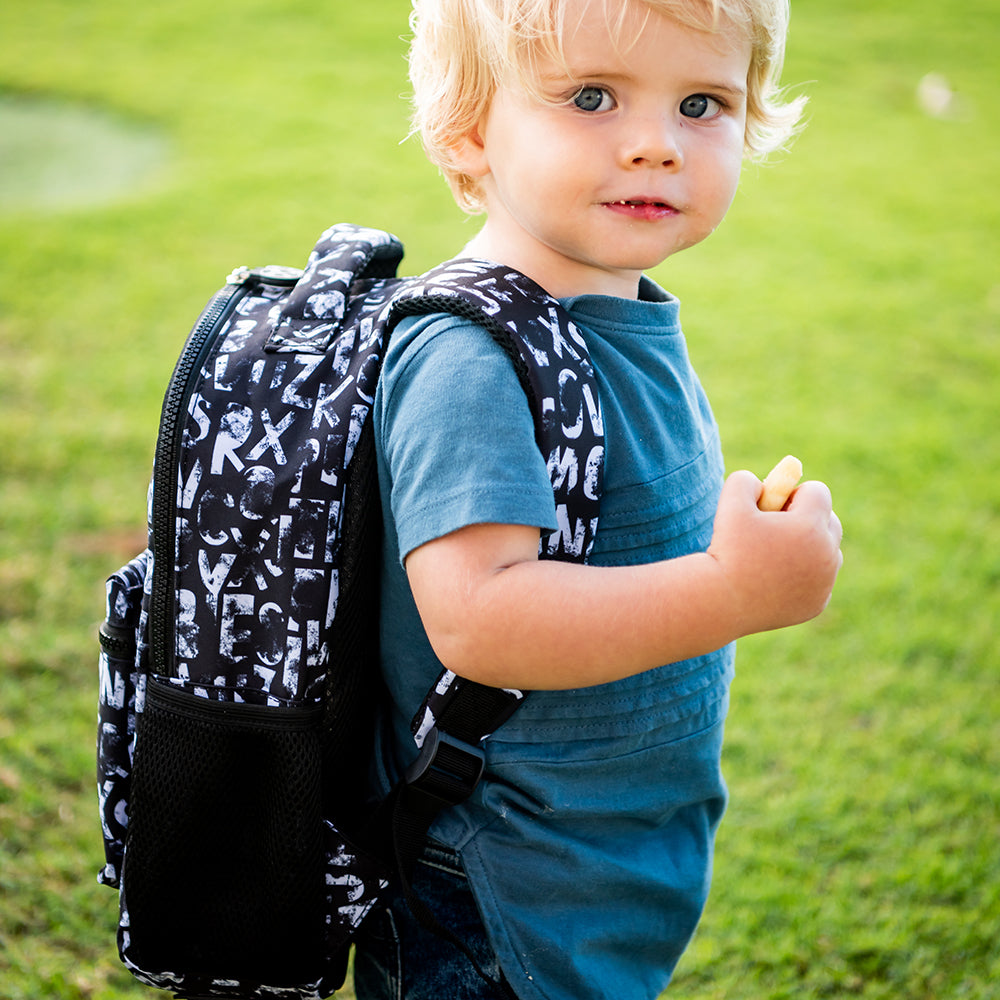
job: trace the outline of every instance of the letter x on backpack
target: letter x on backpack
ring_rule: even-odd
[[[377,643],[381,522],[370,412],[392,327],[409,314],[446,312],[473,320],[505,347],[527,395],[554,490],[559,529],[541,538],[539,557],[585,562],[596,530],[604,442],[593,373],[582,337],[560,305],[524,275],[483,261],[453,260],[418,278],[396,278],[403,247],[388,233],[339,224],[321,235],[304,271],[283,267],[239,268],[207,305],[186,342],[165,394],[149,499],[149,547],[107,580],[107,618],[101,629],[98,787],[106,860],[98,880],[120,890],[118,946],[122,961],[140,981],[187,998],[321,1000],[343,985],[351,937],[391,883],[397,879],[418,917],[433,926],[433,916],[409,888],[409,876],[436,813],[472,795],[484,768],[483,742],[519,707],[525,692],[490,688],[443,672],[412,723],[418,758],[385,801],[371,805],[366,794],[375,714],[382,698]]]

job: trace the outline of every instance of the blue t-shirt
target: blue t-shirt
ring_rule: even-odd
[[[712,654],[665,666],[608,684],[573,690],[531,692],[518,712],[487,741],[485,777],[469,802],[441,814],[431,836],[459,852],[500,965],[523,1000],[652,1000],[663,990],[699,918],[708,891],[713,838],[727,798],[718,760],[734,657],[730,645]],[[417,754],[408,723],[441,669],[420,622],[402,565],[409,551],[428,541],[473,523],[513,523],[555,529],[554,501],[526,399],[507,356],[483,330],[464,320],[439,315],[405,320],[393,335],[375,404],[376,446],[385,523],[381,623],[382,665],[393,705],[383,733],[384,786]],[[588,295],[562,301],[587,341],[598,382],[607,443],[600,518],[591,564],[637,565],[706,549],[724,471],[715,420],[689,360],[678,320],[678,301],[644,278],[639,301]],[[554,609],[552,629],[564,628]]]

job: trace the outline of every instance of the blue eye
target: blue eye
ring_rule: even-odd
[[[613,102],[607,91],[602,88],[594,86],[584,86],[573,97],[572,102],[579,109],[586,112],[593,112],[607,110],[612,106]]]
[[[722,109],[718,101],[704,94],[695,94],[684,99],[680,105],[680,113],[686,117],[695,119],[714,116]]]

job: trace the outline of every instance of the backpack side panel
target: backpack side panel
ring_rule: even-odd
[[[106,618],[100,629],[98,736],[97,741],[97,778],[99,806],[106,860],[98,878],[99,883],[118,888],[124,848],[135,736],[137,673],[136,656],[144,586],[152,556],[148,549],[110,576],[107,582]]]

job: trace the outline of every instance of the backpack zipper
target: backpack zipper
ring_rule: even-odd
[[[218,334],[238,303],[250,293],[259,280],[258,273],[244,267],[238,268],[229,275],[226,285],[213,296],[195,325],[178,360],[164,397],[154,463],[155,472],[151,507],[151,536],[154,561],[150,600],[150,670],[167,677],[173,661],[172,603],[176,555],[176,504],[180,454],[183,440],[184,416],[194,381],[199,377],[206,358]]]
[[[178,713],[190,719],[197,718],[210,723],[218,723],[221,717],[226,717],[232,722],[255,726],[269,724],[283,734],[296,730],[308,732],[313,730],[323,711],[322,706],[314,705],[306,707],[299,706],[260,704],[248,702],[220,701],[197,695],[185,688],[178,688],[162,681],[151,681],[146,690],[147,705],[154,704],[161,710]]]

